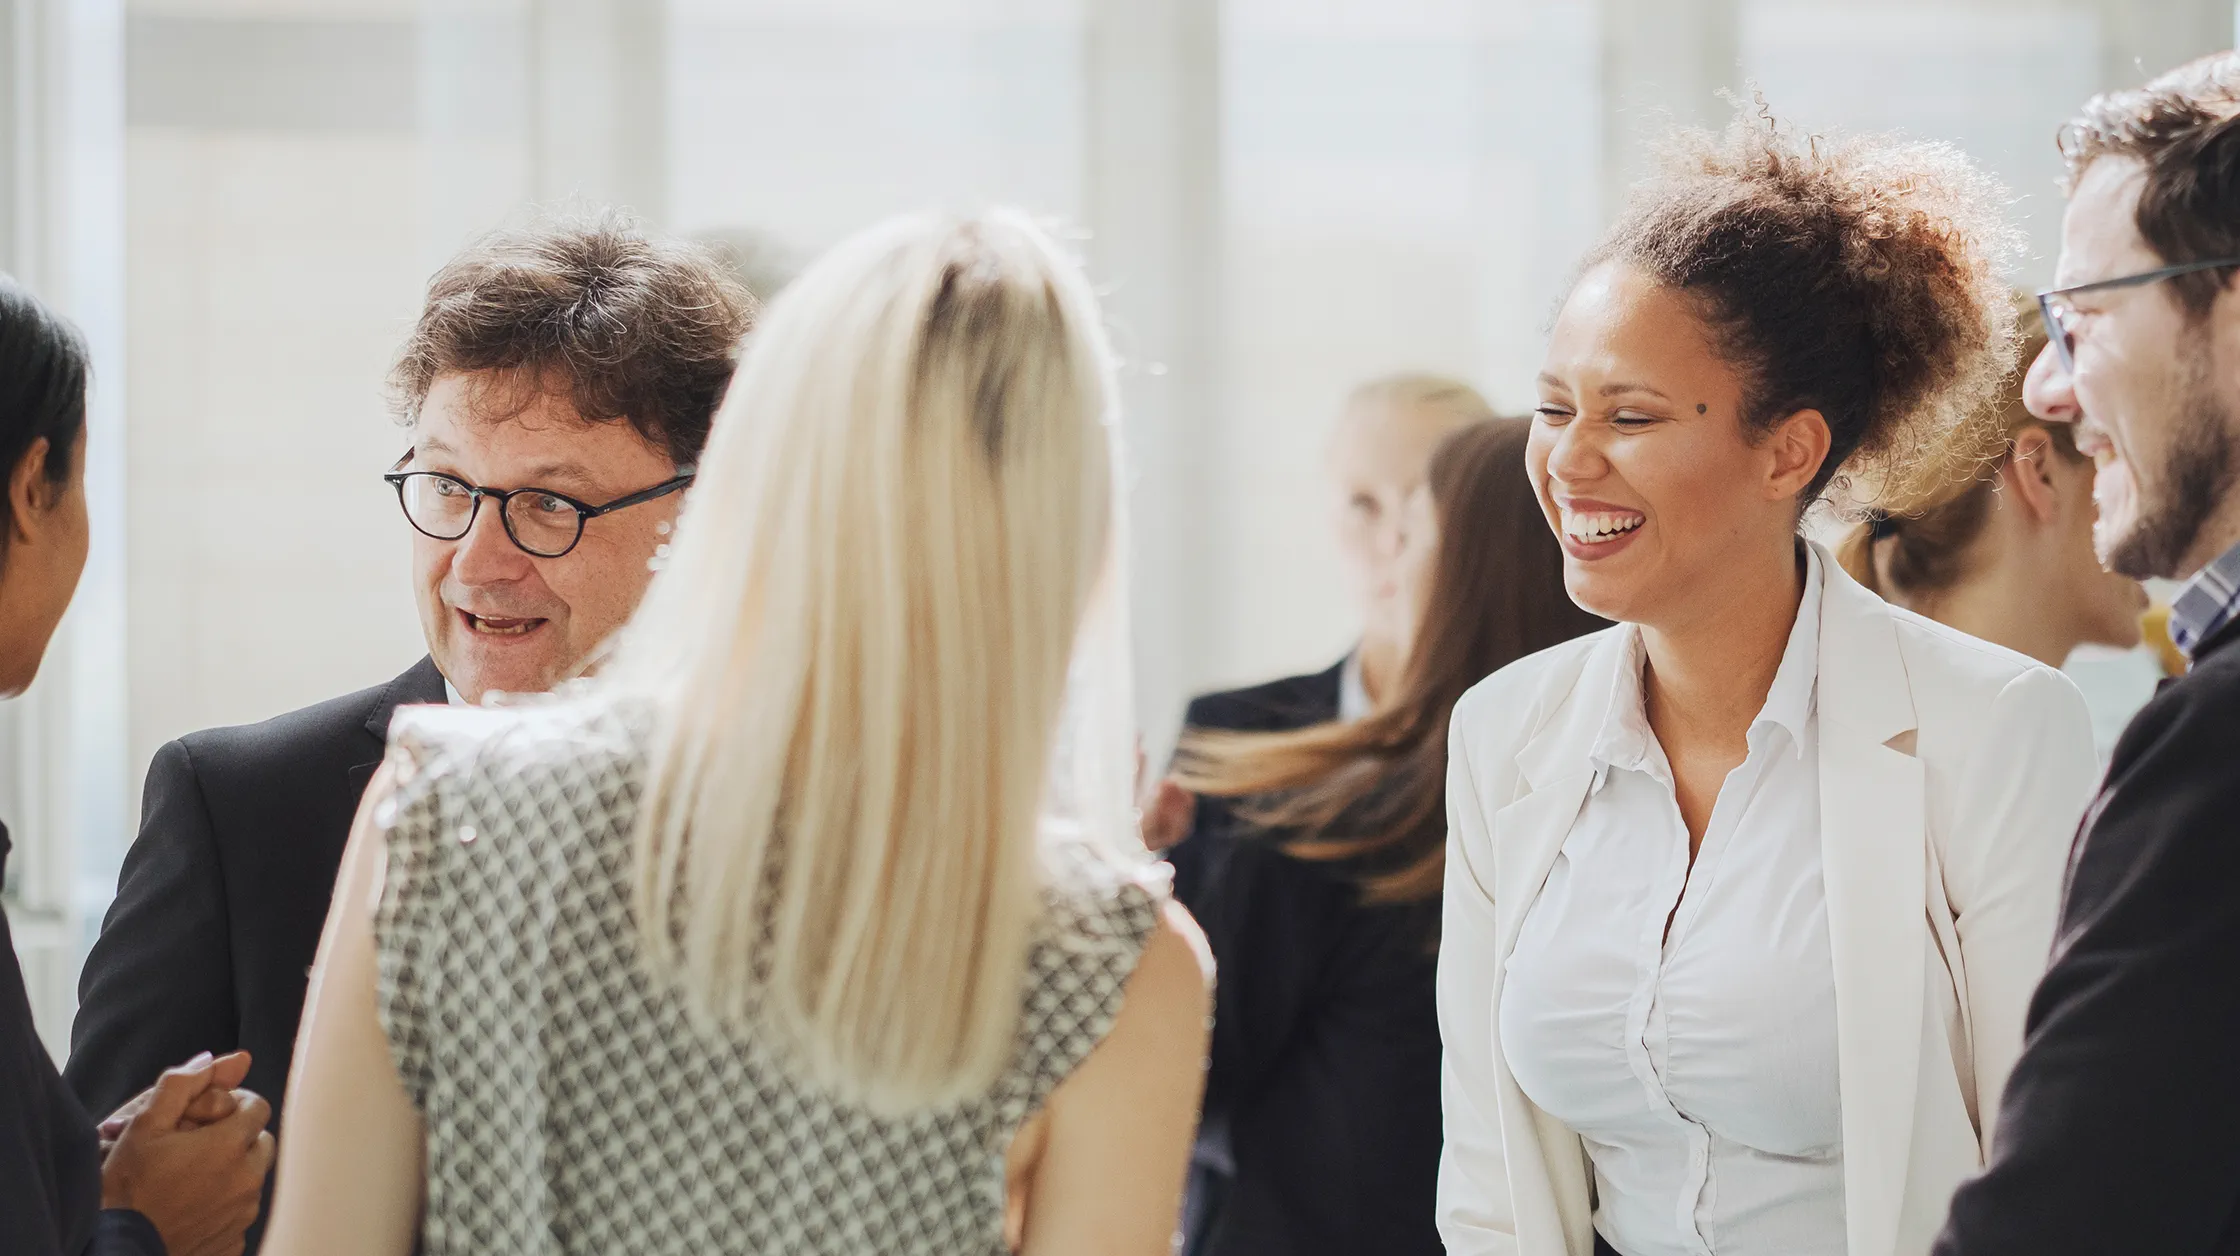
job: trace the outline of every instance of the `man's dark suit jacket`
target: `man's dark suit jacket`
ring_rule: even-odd
[[[425,658],[393,682],[255,724],[196,732],[166,745],[155,755],[146,780],[140,832],[123,865],[117,896],[83,970],[66,1078],[90,1111],[105,1115],[149,1085],[161,1071],[203,1051],[249,1050],[254,1058],[245,1085],[271,1102],[277,1132],[307,981],[358,802],[384,755],[388,724],[398,706],[446,701],[443,677]],[[251,1232],[250,1251],[261,1236],[262,1219]]]
[[[1937,1256],[2075,1256],[2140,1253],[2158,1256],[2240,1253],[2240,623],[2205,642],[2190,673],[2165,687],[2124,731],[2072,857],[2052,961],[2029,1007],[2024,1048],[2006,1086],[1988,1169],[1957,1192]]]

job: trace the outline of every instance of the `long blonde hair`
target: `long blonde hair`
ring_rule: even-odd
[[[656,734],[635,839],[635,901],[645,962],[656,977],[678,983],[695,1009],[772,1036],[812,1078],[879,1110],[916,1110],[984,1091],[1014,1051],[1028,951],[1043,884],[1037,835],[1061,809],[1115,857],[1132,845],[1127,708],[1111,358],[1087,281],[1047,234],[1022,215],[998,210],[967,218],[914,216],[854,236],[805,272],[769,309],[723,405],[675,544],[605,675],[650,700]],[[1077,763],[1052,779],[1060,742]],[[1087,682],[1068,707],[1068,670]]]

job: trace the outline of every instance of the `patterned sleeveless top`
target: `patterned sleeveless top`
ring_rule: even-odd
[[[641,972],[630,905],[631,833],[645,765],[645,731],[605,699],[584,697],[496,710],[421,708],[398,714],[390,743],[397,790],[375,819],[386,828],[389,869],[377,918],[379,1014],[408,1093],[424,1119],[426,1191],[421,1244],[428,1256],[505,1253],[769,1253],[787,1256],[1004,1253],[1005,1155],[1014,1134],[1108,1032],[1166,895],[1150,870],[1117,871],[1077,850],[1053,852],[1011,1065],[982,1097],[898,1119],[879,1117],[794,1076],[749,1030],[719,1030],[688,1014],[679,996]]]

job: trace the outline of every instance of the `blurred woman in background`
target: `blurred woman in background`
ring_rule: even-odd
[[[1433,987],[1446,827],[1443,800],[1448,715],[1464,689],[1503,665],[1602,625],[1563,595],[1560,552],[1541,519],[1523,470],[1528,423],[1490,419],[1455,430],[1431,454],[1426,483],[1401,504],[1403,541],[1395,557],[1397,674],[1387,699],[1367,717],[1268,735],[1190,730],[1178,754],[1179,781],[1190,790],[1240,801],[1218,831],[1200,831],[1209,869],[1186,901],[1205,929],[1217,961],[1216,1014],[1204,1122],[1226,1133],[1235,1173],[1218,1205],[1195,1217],[1188,1250],[1199,1256],[1439,1253],[1432,1209],[1440,1142],[1439,1050]]]
[[[673,551],[600,678],[556,700],[503,709],[422,708],[397,717],[389,765],[368,792],[335,896],[301,1036],[268,1256],[495,1252],[1164,1256],[1170,1248],[1204,1059],[1207,979],[1193,925],[1169,902],[1134,833],[1115,400],[1108,347],[1087,281],[1045,233],[1020,214],[900,219],[846,240],[786,289],[753,339],[720,413]]]
[[[2102,569],[2094,550],[2093,462],[2076,450],[2069,424],[2045,424],[2030,415],[2023,401],[2021,367],[2003,383],[1990,428],[1998,442],[1987,461],[1966,450],[1950,475],[1930,479],[1908,500],[1893,501],[1847,534],[1837,554],[1845,569],[1862,584],[1898,605],[2059,668],[2080,643],[2129,648],[2139,644],[2147,596],[2141,583]],[[2031,305],[2020,363],[2035,361],[2046,340]]]

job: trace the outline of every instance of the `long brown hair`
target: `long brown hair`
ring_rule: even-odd
[[[1368,902],[1419,903],[1437,898],[1444,874],[1446,735],[1453,707],[1470,685],[1513,661],[1605,625],[1570,601],[1562,580],[1562,555],[1528,482],[1524,456],[1530,424],[1522,419],[1496,419],[1473,423],[1450,434],[1432,454],[1427,481],[1439,522],[1439,538],[1421,624],[1394,695],[1369,717],[1282,733],[1186,732],[1177,755],[1178,780],[1201,794],[1251,798],[1239,814],[1251,824],[1287,838],[1287,851],[1304,859],[1354,862]]]

